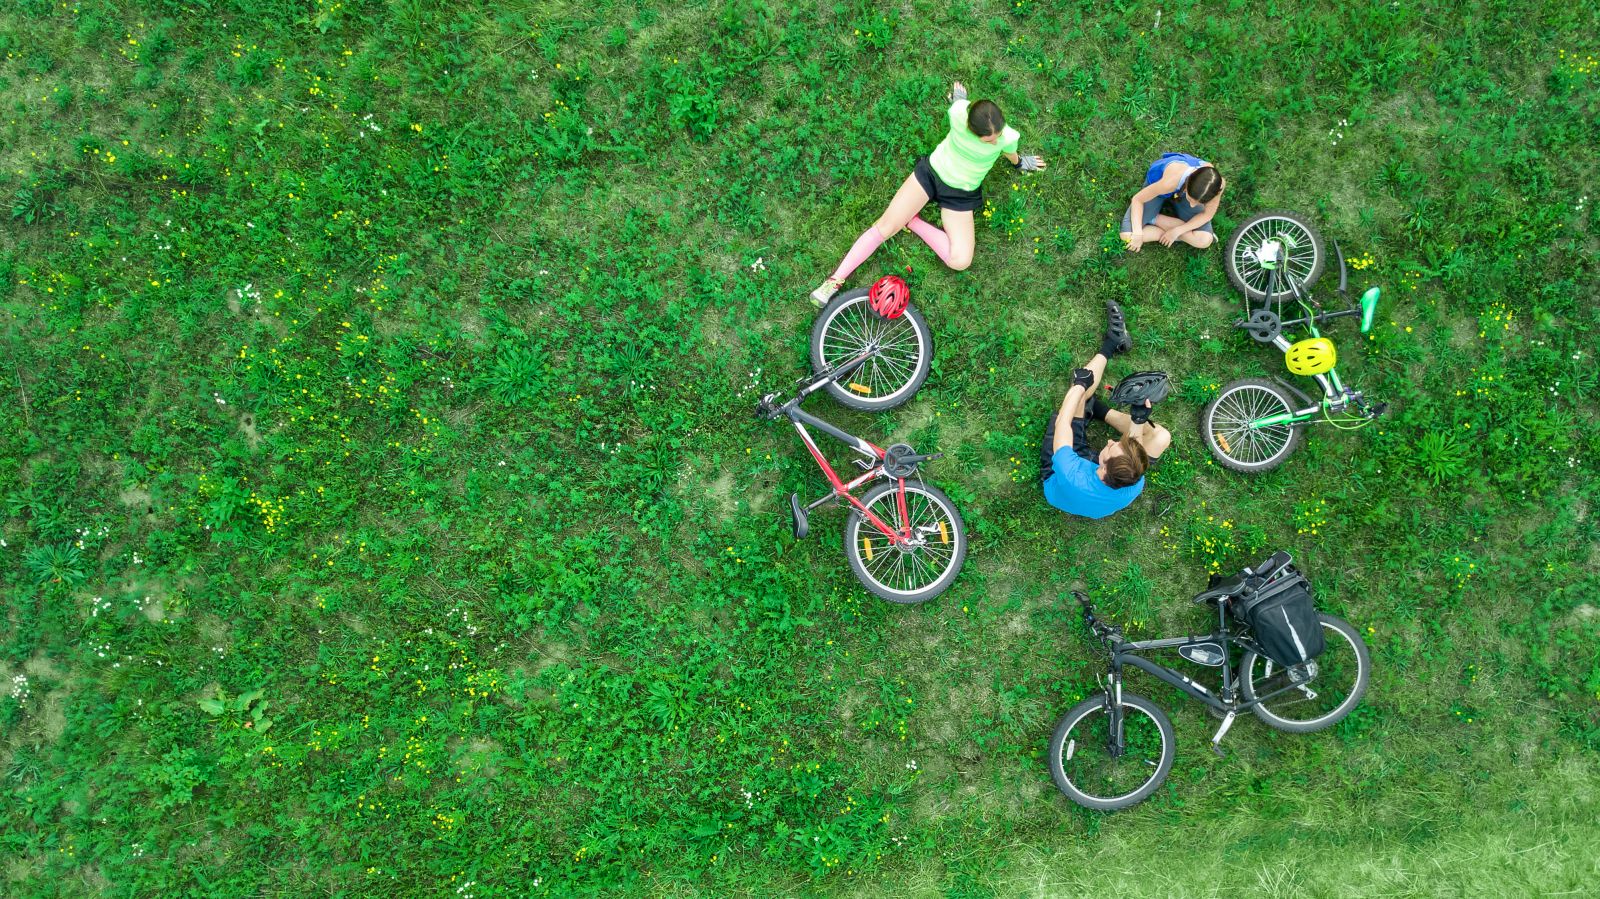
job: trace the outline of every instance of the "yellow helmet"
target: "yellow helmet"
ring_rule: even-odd
[[[1322,374],[1334,368],[1337,361],[1337,355],[1333,342],[1327,338],[1319,337],[1302,340],[1292,345],[1285,355],[1286,366],[1294,374],[1305,376]]]

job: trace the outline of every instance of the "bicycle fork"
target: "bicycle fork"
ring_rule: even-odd
[[[1102,685],[1107,699],[1107,710],[1109,718],[1107,751],[1112,758],[1119,759],[1125,754],[1126,746],[1122,705],[1122,679],[1119,670],[1113,670]]]

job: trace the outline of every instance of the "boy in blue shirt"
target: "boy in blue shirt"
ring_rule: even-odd
[[[1070,514],[1093,519],[1105,518],[1130,504],[1143,491],[1145,470],[1170,445],[1171,434],[1162,426],[1149,422],[1150,407],[1148,401],[1129,415],[1109,408],[1095,395],[1110,357],[1129,350],[1132,344],[1121,308],[1114,302],[1107,302],[1108,327],[1099,351],[1084,367],[1073,371],[1073,382],[1059,410],[1047,426],[1041,451],[1041,478],[1046,499],[1053,506]],[[1120,438],[1108,441],[1096,452],[1087,439],[1087,424],[1090,419],[1102,421],[1118,432]],[[1056,428],[1064,417],[1070,424],[1067,429]]]

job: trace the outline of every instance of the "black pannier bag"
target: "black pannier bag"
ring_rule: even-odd
[[[1276,663],[1286,667],[1302,664],[1320,655],[1326,646],[1323,630],[1311,595],[1309,581],[1295,569],[1285,566],[1266,583],[1253,592],[1240,596],[1233,601],[1233,614],[1248,625],[1265,654]]]

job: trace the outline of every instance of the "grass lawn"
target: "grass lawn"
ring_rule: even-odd
[[[0,23],[0,893],[9,896],[1301,896],[1581,896],[1600,878],[1600,225],[1600,48],[1592,5],[1549,2],[1094,3],[1047,0],[469,3],[441,0],[10,0]],[[909,233],[888,240],[851,284],[904,271],[937,340],[932,377],[908,406],[867,416],[818,395],[806,407],[868,438],[945,451],[925,472],[959,504],[972,538],[966,568],[947,594],[910,608],[873,599],[849,573],[839,511],[816,512],[807,541],[790,537],[786,497],[826,486],[789,428],[751,418],[757,398],[804,375],[812,289],[943,134],[946,90],[954,78],[999,104],[1048,172],[989,176],[972,269],[954,274]],[[1112,816],[1079,810],[1053,788],[1043,756],[1057,717],[1093,689],[1104,657],[1068,606],[1077,587],[1137,637],[1206,626],[1188,596],[1275,547],[1293,552],[1327,609],[1361,628],[1376,664],[1367,701],[1332,731],[1296,737],[1241,719],[1215,758],[1206,711],[1143,674],[1129,683],[1173,715],[1180,755],[1152,800]],[[1229,179],[1218,235],[1264,208],[1306,213],[1356,261],[1352,284],[1385,291],[1371,339],[1336,324],[1342,375],[1392,411],[1352,434],[1321,426],[1279,470],[1247,477],[1214,465],[1197,431],[1200,407],[1230,380],[1282,373],[1279,355],[1229,327],[1241,308],[1215,250],[1121,252],[1116,223],[1151,159],[1168,149],[1202,153]],[[1107,297],[1126,305],[1138,346],[1111,374],[1161,367],[1179,386],[1157,414],[1177,439],[1136,504],[1103,523],[1070,519],[1044,504],[1036,479],[1039,432],[1100,330]]]

